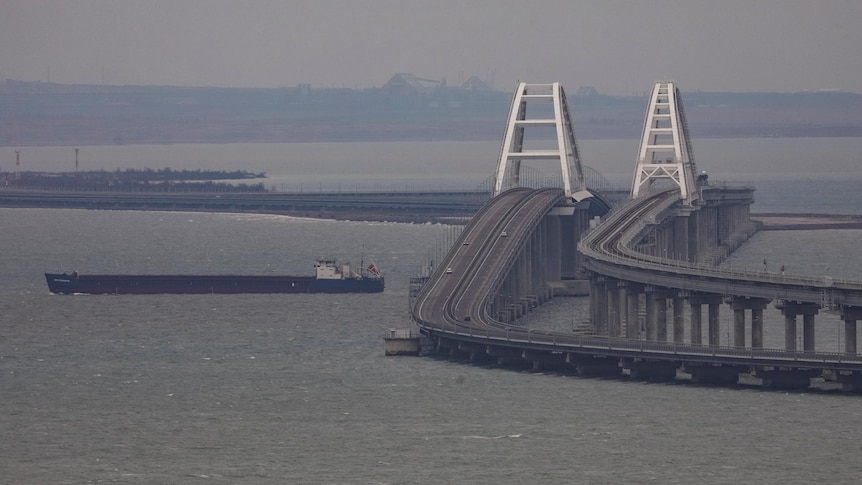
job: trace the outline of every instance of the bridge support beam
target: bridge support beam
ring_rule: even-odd
[[[619,281],[614,279],[612,280],[608,280],[606,285],[607,291],[608,311],[607,328],[609,337],[619,337],[621,333],[620,296],[622,288],[619,285]]]
[[[600,336],[607,336],[608,309],[607,296],[607,279],[603,276],[596,276],[591,279],[591,302],[590,306],[591,328],[594,334]]]
[[[708,346],[720,346],[720,324],[719,315],[720,305],[710,303],[708,306]]]
[[[689,236],[690,218],[688,217],[691,211],[685,211],[679,216],[675,217],[674,221],[673,238],[673,247],[670,253],[672,258],[679,261],[689,261]]]
[[[672,301],[673,311],[673,343],[684,343],[684,323],[685,319],[684,310],[685,299],[677,295],[673,297]]]
[[[844,352],[850,354],[857,354],[857,320],[862,319],[862,308],[858,307],[845,307],[841,309],[840,316],[844,324]]]
[[[648,286],[644,290],[646,290],[646,340],[663,342],[667,342],[667,299],[675,296],[674,293],[665,289]]]
[[[803,351],[808,352],[814,352],[816,348],[815,335],[815,323],[814,314],[803,314]]]
[[[639,340],[641,337],[641,330],[639,314],[640,306],[640,296],[644,290],[643,286],[632,282],[626,282],[625,315],[626,313],[626,339]]]
[[[769,300],[758,298],[751,298],[735,296],[731,298],[731,304],[734,314],[734,346],[742,348],[746,347],[745,338],[745,310],[751,310],[752,315],[751,328],[751,335],[752,348],[758,349],[763,348],[763,311],[768,304]]]
[[[691,320],[690,325],[691,325],[690,338],[692,344],[699,345],[703,344],[702,337],[702,305],[708,305],[708,327],[707,331],[708,345],[713,346],[719,346],[719,310],[720,306],[723,302],[723,296],[703,293],[696,293],[689,296]]]
[[[784,316],[785,326],[785,350],[797,350],[797,322],[796,317],[799,315],[808,316],[810,323],[808,327],[810,335],[805,340],[805,351],[814,351],[813,338],[813,318],[819,311],[820,305],[812,303],[800,303],[789,301],[779,301],[776,305],[780,310]],[[807,349],[808,345],[810,345],[811,349]]]

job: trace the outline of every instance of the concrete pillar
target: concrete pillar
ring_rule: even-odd
[[[805,314],[803,317],[803,350],[806,352],[814,352],[815,350],[814,314]]]
[[[780,309],[785,318],[785,350],[798,350],[797,342],[798,338],[796,317],[801,314],[808,317],[810,329],[809,328],[810,335],[807,339],[805,336],[805,330],[803,327],[803,340],[811,340],[812,348],[807,350],[803,341],[803,349],[809,351],[813,351],[813,329],[813,318],[819,311],[820,305],[812,303],[799,303],[792,301],[784,301],[782,300],[776,303],[776,307]]]
[[[796,314],[784,314],[785,324],[785,350],[797,350],[797,329]]]
[[[546,267],[546,276],[548,281],[561,281],[561,268],[562,264],[561,257],[561,251],[560,216],[550,215],[545,218],[548,227],[547,236]]]
[[[656,330],[658,317],[657,313],[658,309],[658,303],[654,292],[649,291],[646,292],[645,305],[646,323],[645,325],[646,329],[645,336],[647,341],[655,341],[657,334]]]
[[[699,224],[701,211],[700,210],[689,213],[687,230],[688,234],[687,240],[688,242],[687,255],[687,262],[696,263],[699,261],[700,239],[700,235]]]
[[[616,310],[618,315],[617,320],[619,326],[618,331],[618,336],[628,335],[628,329],[627,316],[628,318],[627,302],[628,288],[625,282],[618,280],[618,286],[617,305]]]
[[[592,327],[595,335],[603,336],[607,336],[608,326],[608,308],[607,299],[606,280],[602,275],[593,279],[593,288],[595,296],[591,298],[592,303],[591,307],[593,316]]]
[[[641,338],[640,331],[639,312],[640,302],[640,294],[643,292],[641,287],[630,283],[626,290],[626,326],[627,324],[626,337],[629,339],[638,340]]]
[[[619,337],[620,333],[620,315],[619,311],[620,305],[620,291],[617,280],[609,280],[606,285],[608,308],[607,328],[609,337]]]
[[[758,308],[754,308],[751,310],[752,316],[752,337],[751,335],[752,348],[757,349],[763,349],[763,309]]]
[[[856,320],[851,320],[849,319],[844,321],[844,337],[845,345],[844,352],[850,354],[856,354],[857,350],[857,325]]]
[[[698,345],[702,345],[702,305],[698,303],[690,303],[690,340],[691,344]]]
[[[857,321],[862,319],[862,308],[858,307],[844,307],[841,311],[840,315],[842,320],[844,321],[844,352],[850,354],[857,354]]]
[[[713,347],[720,346],[720,330],[719,315],[720,305],[711,303],[708,306],[708,345]]]
[[[758,298],[733,297],[731,301],[731,306],[734,312],[734,347],[745,347],[745,310],[752,310],[752,348],[762,348],[763,344],[763,326],[762,313],[768,304],[769,300]]]
[[[698,211],[694,208],[684,208],[674,220],[674,247],[673,258],[679,261],[687,262],[691,261],[693,254],[691,251],[691,244],[690,240],[691,234],[690,228],[692,223],[691,216]]]
[[[659,287],[645,286],[646,296],[646,339],[655,341],[664,342],[668,341],[667,308],[667,299],[675,296],[675,292]]]
[[[656,340],[660,342],[667,342],[667,298],[656,298],[656,317],[657,315],[656,324]]]
[[[684,306],[685,300],[682,298],[677,296],[672,299],[673,311],[673,343],[684,343]]]
[[[734,308],[733,311],[734,316],[733,339],[733,346],[738,347],[745,347],[745,312],[744,308]]]
[[[695,293],[688,296],[691,312],[691,342],[698,345],[703,344],[702,337],[702,305],[708,305],[708,320],[709,324],[707,332],[708,342],[710,346],[719,346],[719,307],[723,302],[723,296],[714,294],[702,293]]]

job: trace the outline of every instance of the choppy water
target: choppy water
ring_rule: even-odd
[[[591,379],[475,366],[432,358],[384,357],[382,338],[390,327],[407,327],[407,280],[450,229],[444,226],[320,221],[254,215],[57,210],[0,209],[0,483],[723,483],[854,483],[860,474],[862,410],[858,396]],[[318,256],[334,256],[356,262],[373,258],[387,273],[387,291],[373,295],[234,295],[50,296],[42,276],[44,270],[307,273]],[[733,265],[758,264],[765,252],[792,271],[815,271],[829,258],[830,270],[859,275],[861,231],[825,231],[812,233],[763,233],[734,257]],[[580,315],[578,300],[559,298],[536,313],[564,328]]]

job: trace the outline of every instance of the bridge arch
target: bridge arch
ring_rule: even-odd
[[[687,205],[692,205],[698,197],[696,186],[696,168],[685,115],[679,90],[675,83],[667,81],[655,82],[646,114],[631,191],[631,197],[636,198],[649,190],[655,181],[664,180],[672,182],[678,189],[681,197]]]
[[[561,170],[564,194],[569,201],[579,202],[592,196],[586,189],[586,180],[582,166],[564,90],[558,82],[547,84],[531,84],[520,82],[514,93],[497,168],[493,196],[497,196],[508,189],[520,186],[521,162],[532,160],[549,160],[558,161]],[[552,128],[554,133],[552,146],[540,143],[548,137],[532,136]]]

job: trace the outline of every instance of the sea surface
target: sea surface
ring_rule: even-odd
[[[142,483],[503,484],[546,483],[856,483],[862,473],[862,400],[857,396],[808,391],[792,392],[590,378],[508,370],[429,357],[385,357],[383,339],[390,328],[409,328],[407,282],[458,229],[445,225],[328,221],[248,214],[15,209],[0,211],[0,484]],[[348,168],[355,161],[358,185],[471,184],[492,169],[498,148],[486,142],[393,144],[295,144],[140,147],[81,147],[82,156],[106,152],[103,168],[246,168],[289,180],[299,175],[276,160],[303,159],[302,185],[352,184]],[[862,214],[861,139],[697,140],[698,168],[708,170],[713,178],[756,185],[754,211]],[[43,277],[44,271],[187,273],[311,274],[317,257],[374,264],[386,273],[386,292],[369,295],[50,295]],[[786,266],[787,273],[860,279],[862,272],[862,230],[760,232],[727,262],[735,267]],[[558,297],[525,320],[523,324],[564,330],[586,319],[586,299]],[[602,161],[621,156],[621,185],[638,140],[583,141],[581,155],[599,154]],[[837,318],[818,314],[817,347],[840,349]],[[783,320],[772,307],[764,313],[766,346],[783,344]],[[48,155],[64,156],[71,148],[23,148],[26,164],[43,155],[46,170],[63,170]],[[740,167],[767,159],[774,167],[725,172],[715,153],[728,153],[727,163]],[[732,316],[722,309],[722,339]],[[482,153],[485,159],[474,168],[465,161]],[[255,162],[269,153],[271,165]]]

